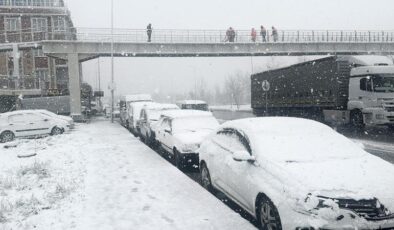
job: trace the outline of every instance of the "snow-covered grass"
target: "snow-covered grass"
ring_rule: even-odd
[[[148,229],[256,229],[193,181],[135,138],[126,130],[119,125],[100,120],[87,124],[81,124],[68,134],[34,140],[19,140],[10,144],[0,144],[0,230],[29,229],[51,230],[55,229]],[[18,158],[18,155],[30,155],[36,153],[36,157]]]
[[[240,104],[239,109],[237,105],[213,105],[209,107],[212,110],[217,110],[234,111],[244,111],[251,112],[252,110],[251,105],[249,104],[247,105],[241,105]]]

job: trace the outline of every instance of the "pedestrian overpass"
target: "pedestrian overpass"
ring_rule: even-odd
[[[82,28],[74,30],[69,34],[65,34],[65,40],[52,40],[22,43],[17,45],[7,44],[0,46],[0,51],[19,49],[25,49],[33,47],[41,47],[47,56],[68,60],[69,76],[69,84],[71,99],[71,114],[81,114],[80,95],[80,83],[81,63],[98,57],[104,57],[113,55],[117,57],[222,57],[231,56],[235,57],[248,56],[291,56],[314,55],[361,55],[369,54],[394,55],[394,31],[279,31],[277,41],[274,43],[269,30],[265,43],[260,35],[255,43],[251,40],[250,31],[242,30],[236,31],[235,42],[226,42],[226,34],[224,30],[153,30],[152,41],[147,43],[147,35],[145,30],[139,30],[119,29],[111,31],[110,29],[94,29]]]

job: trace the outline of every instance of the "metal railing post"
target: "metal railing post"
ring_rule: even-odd
[[[298,29],[297,34],[297,42],[300,42],[300,34]]]
[[[312,31],[312,41],[314,42],[315,41],[314,36],[314,31]]]
[[[340,34],[340,41],[343,42],[343,31],[341,31]]]

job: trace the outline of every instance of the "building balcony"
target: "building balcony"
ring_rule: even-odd
[[[64,8],[65,6],[62,0],[0,0],[0,7],[15,8],[27,7],[32,8]]]

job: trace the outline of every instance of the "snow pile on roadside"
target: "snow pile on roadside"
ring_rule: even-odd
[[[68,134],[36,140],[19,140],[16,147],[6,149],[4,144],[0,145],[0,230],[19,229],[106,229],[251,229],[256,229],[214,197],[131,135],[117,124],[112,124],[106,121],[96,121],[88,125],[78,125],[76,129]],[[17,154],[33,154],[37,148],[37,156],[28,158],[18,158]]]

